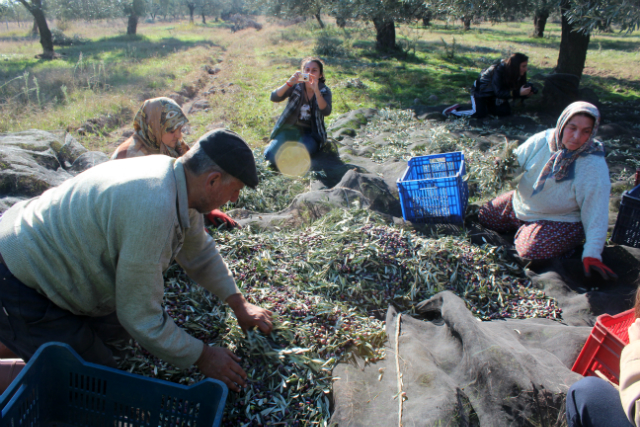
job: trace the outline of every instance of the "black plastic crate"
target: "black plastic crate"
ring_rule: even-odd
[[[612,242],[623,245],[640,248],[640,185],[631,190],[623,192],[619,211],[611,239]]]
[[[217,380],[207,379],[191,386],[187,386],[141,376],[83,361],[70,346],[60,343],[48,343],[39,348],[29,362],[8,388],[0,397],[0,427],[30,426],[35,427],[210,427],[220,426],[228,390],[225,384]]]

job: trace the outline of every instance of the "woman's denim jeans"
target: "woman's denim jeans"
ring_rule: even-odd
[[[567,394],[566,403],[566,414],[569,427],[633,427],[633,425],[629,422],[623,409],[618,391],[606,381],[596,377],[585,377],[572,385]]]
[[[291,127],[282,129],[270,143],[264,152],[265,159],[274,165],[277,152],[284,143],[288,141],[296,141],[304,145],[311,156],[317,152],[319,147],[317,142],[310,132],[306,132],[294,127]]]

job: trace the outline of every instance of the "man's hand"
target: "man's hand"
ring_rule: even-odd
[[[200,371],[207,377],[217,379],[225,383],[228,388],[236,392],[240,392],[240,387],[244,387],[247,375],[238,363],[241,359],[227,349],[220,347],[211,347],[205,344],[202,352],[196,364]]]
[[[637,318],[633,324],[628,328],[629,342],[630,343],[640,340],[640,319]]]
[[[256,326],[265,334],[269,334],[272,329],[272,319],[271,321],[272,312],[249,303],[245,299],[241,293],[231,295],[227,298],[226,302],[233,310],[241,328],[245,331]]]

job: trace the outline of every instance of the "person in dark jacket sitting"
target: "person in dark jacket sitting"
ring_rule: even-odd
[[[452,114],[458,116],[470,116],[474,118],[483,118],[490,114],[499,117],[511,115],[511,109],[510,100],[527,98],[533,94],[534,89],[532,85],[527,82],[526,76],[528,65],[528,57],[521,53],[515,53],[505,60],[482,71],[479,77],[474,83],[471,99],[473,107],[469,110],[458,111],[459,103],[449,107],[443,111],[444,115]]]

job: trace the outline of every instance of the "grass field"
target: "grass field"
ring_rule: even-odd
[[[351,109],[366,107],[408,108],[417,99],[426,104],[466,101],[469,88],[480,70],[497,59],[517,51],[530,55],[530,77],[550,72],[556,63],[560,39],[560,25],[549,23],[543,39],[530,38],[532,23],[528,21],[477,25],[469,31],[437,21],[429,28],[403,25],[397,28],[398,40],[406,53],[384,57],[374,50],[375,34],[371,24],[357,23],[343,30],[331,23],[322,31],[314,20],[288,26],[263,20],[263,30],[248,29],[233,33],[222,22],[203,25],[178,22],[141,23],[136,37],[124,36],[125,24],[122,20],[68,24],[64,34],[82,39],[84,43],[56,49],[64,58],[51,61],[35,59],[41,49],[38,40],[25,36],[28,27],[12,24],[0,26],[0,133],[35,128],[48,130],[76,129],[90,119],[108,119],[102,134],[84,136],[82,142],[89,147],[107,151],[122,138],[117,129],[128,127],[142,100],[175,92],[189,86],[199,89],[217,88],[216,94],[206,96],[212,108],[191,116],[191,129],[186,142],[192,142],[208,128],[223,125],[240,132],[255,146],[260,146],[284,106],[269,102],[269,93],[291,74],[302,57],[318,52],[326,62],[327,83],[334,92],[334,117]],[[640,97],[637,66],[640,55],[638,34],[595,34],[592,38],[582,85],[592,85],[602,100],[618,101],[634,100]],[[214,77],[206,73],[204,66],[216,66],[222,70]],[[439,99],[428,101],[433,94]]]

